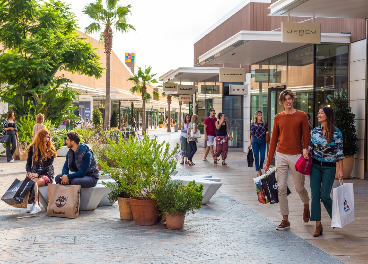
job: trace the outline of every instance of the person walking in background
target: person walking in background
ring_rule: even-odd
[[[187,142],[189,143],[190,147],[190,153],[188,157],[188,164],[191,166],[195,165],[192,160],[195,153],[196,153],[197,149],[197,141],[198,141],[196,137],[192,137],[191,135],[196,133],[198,129],[198,117],[197,115],[193,115],[191,121],[191,122],[188,127],[187,134]]]
[[[92,122],[88,119],[90,118],[86,118],[85,124],[84,125],[86,130],[90,130],[92,127]]]
[[[135,130],[136,126],[136,122],[134,117],[132,117],[131,127]]]
[[[268,125],[263,120],[263,116],[261,111],[256,111],[253,118],[253,122],[251,125],[251,137],[250,144],[248,148],[249,149],[252,147],[254,155],[256,171],[258,172],[258,176],[261,176],[262,172],[261,171],[265,158],[266,142],[265,137],[268,132]]]
[[[210,110],[210,116],[205,119],[204,122],[204,129],[205,139],[207,143],[207,146],[205,152],[203,161],[208,162],[207,157],[208,153],[211,152],[211,156],[213,157],[214,156],[214,152],[213,149],[215,133],[216,129],[215,130],[216,122],[216,113],[214,109]],[[217,162],[217,157],[216,160]]]
[[[343,161],[344,157],[343,150],[343,140],[341,131],[335,127],[334,120],[334,114],[332,108],[328,107],[323,107],[319,110],[318,117],[318,121],[321,125],[321,126],[314,128],[311,136],[310,147],[312,151],[312,167],[310,175],[311,199],[311,221],[316,221],[316,228],[313,236],[316,237],[322,235],[323,229],[321,222],[321,200],[324,205],[330,217],[332,218],[332,200],[330,196],[336,173],[336,163],[339,163],[338,179],[343,179]]]
[[[294,182],[295,188],[301,199],[304,205],[303,218],[304,222],[309,222],[310,217],[309,202],[309,198],[308,193],[304,186],[305,182],[305,175],[301,174],[295,169],[295,165],[301,154],[303,148],[303,154],[305,158],[308,158],[309,137],[309,127],[307,115],[302,111],[294,109],[293,105],[296,95],[290,90],[286,89],[281,92],[279,98],[279,103],[284,106],[284,111],[274,116],[274,120],[271,140],[267,162],[263,169],[267,172],[273,158],[277,145],[276,158],[276,175],[278,187],[278,195],[280,207],[280,211],[283,218],[280,225],[275,230],[284,230],[290,228],[290,223],[288,220],[289,211],[287,193],[287,185],[288,171],[290,169]],[[302,144],[302,138],[303,140],[303,147]]]
[[[46,186],[53,181],[54,173],[53,161],[54,161],[56,150],[51,140],[50,141],[51,136],[48,130],[44,128],[39,131],[31,144],[27,148],[28,153],[28,157],[26,167],[26,176],[35,182],[33,191],[30,195],[30,200],[35,202],[28,208],[27,213],[34,214],[38,214],[41,210],[39,203],[39,198],[38,200],[39,193],[38,189],[41,187]]]
[[[44,115],[40,113],[39,113],[36,118],[36,123],[33,127],[33,138],[34,140],[39,130],[44,129],[46,129],[46,127],[47,126],[43,125],[44,119]]]
[[[74,127],[77,129],[83,129],[84,121],[85,120],[83,120],[81,115],[79,115],[79,121],[78,121],[74,123]]]
[[[185,158],[185,164],[189,163],[188,162],[188,158],[190,153],[190,147],[189,143],[187,139],[188,135],[187,133],[189,125],[189,124],[191,121],[191,116],[188,114],[187,114],[184,119],[181,125],[181,134],[180,138],[182,155],[182,159],[180,163],[181,164],[183,165],[184,163],[184,156]]]
[[[228,124],[225,113],[219,113],[218,116],[218,120],[220,121],[216,121],[216,127],[215,125],[216,131],[216,151],[213,156],[214,156],[214,163],[217,164],[217,159],[221,154],[222,160],[222,165],[227,165],[225,159],[226,161],[228,150],[228,140],[232,141],[232,138]]]
[[[4,134],[8,135],[9,136],[8,140],[6,144],[6,150],[7,162],[11,162],[10,163],[14,162],[13,155],[16,149],[16,145],[18,140],[19,142],[17,131],[18,131],[15,119],[15,116],[13,111],[8,111],[7,115],[7,119],[4,120],[3,125]]]

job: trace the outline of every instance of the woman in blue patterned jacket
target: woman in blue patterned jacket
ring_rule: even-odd
[[[343,161],[344,157],[343,150],[343,139],[341,131],[334,126],[334,116],[332,108],[328,107],[323,107],[319,110],[318,117],[318,122],[322,125],[313,129],[311,137],[310,147],[313,153],[313,158],[312,167],[310,175],[310,184],[312,196],[311,209],[311,221],[316,221],[316,229],[313,235],[315,237],[322,235],[323,229],[321,222],[321,200],[324,205],[330,217],[332,217],[332,200],[330,196],[331,190],[334,182],[336,171],[336,163],[339,163],[338,179],[343,179]]]

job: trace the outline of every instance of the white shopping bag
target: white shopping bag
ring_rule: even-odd
[[[333,188],[333,195],[332,214],[332,218],[331,227],[337,227],[341,228],[355,220],[354,211],[354,198],[353,183],[344,183],[346,184],[340,182],[340,186],[336,188]]]

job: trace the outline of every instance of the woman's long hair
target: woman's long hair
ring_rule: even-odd
[[[184,123],[187,124],[189,124],[191,121],[191,116],[188,114],[186,114],[184,119]],[[189,116],[190,117],[189,121],[187,121],[187,117]]]
[[[56,150],[51,140],[51,136],[48,130],[44,128],[40,130],[39,131],[31,144],[27,147],[27,153],[33,145],[34,146],[33,160],[38,161],[39,159],[39,155],[41,156],[42,160],[46,160],[51,158],[55,155],[56,151]],[[44,142],[45,137],[46,137],[49,136],[50,138],[49,142],[46,145]]]
[[[258,126],[258,115],[263,113],[261,112],[263,111],[259,111],[259,110],[255,112],[253,119],[254,125]],[[263,116],[261,121],[263,124],[264,126],[265,124],[265,122],[263,120]]]
[[[326,128],[326,139],[328,143],[330,143],[332,142],[335,130],[334,117],[333,109],[330,107],[322,107],[323,110],[326,116],[327,125]]]

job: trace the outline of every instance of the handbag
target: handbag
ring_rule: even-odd
[[[252,149],[249,149],[247,156],[248,167],[253,167],[254,159],[254,157]]]
[[[333,195],[332,212],[332,216],[331,227],[337,227],[341,228],[355,220],[354,209],[354,198],[353,183],[344,183],[339,180],[340,186],[333,188]]]
[[[35,182],[31,180],[27,177],[24,181],[21,181],[17,179],[15,179],[13,183],[2,197],[1,200],[10,205],[14,207],[21,208],[27,208],[28,201],[30,193],[31,190],[35,183]]]
[[[299,158],[295,165],[295,169],[299,172],[305,175],[310,175],[312,164],[312,152],[310,149],[308,154],[309,158],[310,159],[305,159],[303,155]]]
[[[5,134],[6,135],[2,135],[0,138],[0,143],[7,143],[9,139],[9,135]]]
[[[266,132],[265,137],[265,142],[268,143],[270,142],[270,139],[269,132]]]
[[[193,129],[191,129],[191,137],[194,138],[201,138],[201,134],[199,129],[197,127],[197,129],[196,133],[193,133]]]

